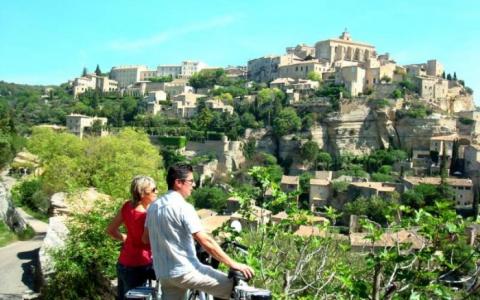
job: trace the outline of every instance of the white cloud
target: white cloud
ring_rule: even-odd
[[[108,44],[108,48],[119,51],[128,51],[141,50],[150,47],[159,45],[174,38],[192,33],[226,26],[236,21],[237,17],[230,15],[222,16],[203,21],[187,24],[174,28],[168,29],[149,37],[131,40],[119,40],[113,41]]]

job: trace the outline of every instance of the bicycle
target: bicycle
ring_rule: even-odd
[[[248,280],[239,270],[230,269],[228,273],[228,277],[233,279],[233,288],[230,300],[231,299],[236,300],[272,300],[271,291],[253,287],[248,285]],[[212,257],[202,248],[197,243],[197,256],[201,263],[209,265],[215,269],[218,269],[219,262]],[[198,290],[190,290],[187,295],[187,300],[213,300],[214,298],[206,293]],[[234,247],[236,251],[247,254],[248,248],[233,241],[224,243],[221,246],[223,250],[226,250],[230,245]]]

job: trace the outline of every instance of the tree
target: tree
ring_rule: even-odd
[[[452,77],[450,73],[448,73],[447,76],[447,80],[452,80]]]
[[[331,156],[328,152],[320,151],[318,154],[316,160],[317,158],[318,168],[320,168],[322,170],[330,170],[332,165],[333,160]]]
[[[454,72],[453,79],[455,81],[457,81],[457,77],[456,72]]]
[[[82,73],[82,77],[86,76],[88,73],[88,71],[86,67],[84,67]]]
[[[317,143],[313,141],[308,141],[302,146],[300,150],[301,158],[302,158],[304,162],[309,162],[310,165],[316,166],[317,157],[319,152],[319,148]]]
[[[273,122],[273,130],[276,136],[279,137],[298,131],[301,127],[301,120],[294,109],[290,107],[282,109]]]
[[[442,78],[445,79],[446,79],[446,75],[444,70],[442,73]]]
[[[320,82],[322,81],[322,77],[320,73],[314,71],[310,71],[307,75],[307,79],[314,81]]]
[[[218,187],[213,187],[205,186],[207,187],[202,187],[194,190],[191,195],[191,200],[196,208],[201,208],[212,209],[220,213],[226,206],[228,195],[225,191]]]
[[[98,76],[101,76],[102,74],[102,73],[98,64],[97,65],[95,70],[95,74]]]

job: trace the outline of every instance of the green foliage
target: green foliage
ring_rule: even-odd
[[[228,198],[228,194],[222,189],[218,187],[204,186],[206,187],[197,188],[191,193],[190,199],[193,203],[196,208],[202,208],[211,209],[220,212],[226,208],[226,202]]]
[[[410,79],[406,79],[400,82],[399,81],[399,85],[403,90],[415,93],[418,93],[418,88],[416,84],[411,80]]]
[[[392,80],[391,79],[389,76],[385,75],[380,79],[382,82],[388,83]]]
[[[307,79],[314,81],[321,82],[322,80],[322,76],[321,74],[314,71],[310,71],[307,75]]]
[[[348,218],[351,214],[360,215],[364,215],[368,217],[368,219],[372,220],[380,224],[385,225],[387,224],[387,216],[391,215],[391,214],[395,207],[395,203],[393,203],[380,197],[374,196],[369,198],[360,197],[353,201],[346,204],[344,210],[344,216]]]
[[[286,100],[286,96],[280,89],[276,88],[262,88],[258,93],[256,99],[255,111],[254,112],[257,118],[264,120],[267,125],[272,125],[272,120],[281,112]]]
[[[166,76],[154,77],[147,79],[151,82],[156,82],[160,83],[165,82],[169,82],[173,81],[173,79],[172,75],[168,75]]]
[[[461,117],[459,119],[460,123],[462,123],[464,125],[470,125],[474,124],[475,121],[473,119]]]
[[[187,141],[186,137],[184,136],[165,136],[163,137],[159,137],[159,141],[162,146],[168,146],[173,147],[177,149],[185,148]]]
[[[12,242],[16,241],[16,237],[14,233],[10,231],[9,227],[2,221],[4,220],[0,221],[0,247],[3,247]]]
[[[313,162],[314,166],[318,156],[320,150],[317,143],[313,141],[308,141],[302,146],[300,150],[301,158],[302,158],[304,162]]]
[[[288,107],[281,110],[278,115],[273,122],[273,130],[276,136],[280,137],[294,132],[300,130],[301,126],[301,121],[294,108]]]
[[[323,151],[319,151],[317,158],[318,168],[322,170],[330,170],[332,165],[333,160],[331,155],[327,152]]]
[[[207,132],[207,140],[214,140],[218,141],[223,140],[221,139],[225,136],[224,135],[223,133],[215,132]]]
[[[115,278],[115,266],[118,256],[119,244],[105,234],[105,229],[121,205],[121,200],[111,201],[97,202],[93,208],[87,213],[75,213],[67,225],[69,233],[65,246],[53,252],[54,266],[55,270],[47,284],[43,289],[42,296],[46,299],[104,299],[113,298],[109,280]]]
[[[401,89],[395,89],[392,93],[392,97],[395,99],[402,98],[404,95]]]
[[[252,266],[256,272],[253,284],[259,287],[265,287],[271,290],[275,299],[455,299],[478,298],[478,292],[466,286],[454,283],[464,278],[475,277],[478,271],[477,263],[480,255],[474,246],[469,245],[465,231],[471,222],[456,215],[450,204],[436,198],[431,213],[425,210],[413,210],[407,206],[397,206],[394,200],[388,201],[375,197],[370,199],[361,198],[348,205],[349,213],[364,214],[388,227],[382,228],[367,220],[362,223],[363,236],[367,246],[361,250],[353,251],[348,244],[343,241],[328,224],[315,226],[302,236],[294,234],[299,225],[308,224],[308,214],[291,205],[286,194],[279,191],[278,184],[271,181],[267,172],[261,168],[253,168],[250,173],[260,183],[263,190],[272,189],[272,197],[261,205],[265,207],[283,206],[287,212],[287,218],[277,224],[260,224],[245,230],[241,236],[235,236],[236,240],[241,239],[243,243],[249,245],[248,256],[235,258]],[[243,195],[242,209],[243,217],[250,221],[251,212],[249,209],[250,195]],[[334,221],[339,215],[328,207],[327,216]],[[412,244],[396,236],[406,236],[416,242]],[[392,216],[400,217],[400,211],[404,217],[398,220]],[[381,247],[382,241],[391,241]]]
[[[243,149],[243,155],[244,155],[246,159],[252,159],[255,154],[256,150],[256,140],[253,138],[249,138],[243,145],[242,151]]]
[[[371,174],[371,181],[378,182],[393,182],[394,180],[392,176],[390,175],[378,172],[376,172]]]
[[[335,193],[339,193],[347,191],[349,185],[350,184],[346,181],[337,180],[332,183],[332,188],[334,192]]]
[[[381,109],[392,106],[391,105],[390,102],[386,99],[372,99],[368,102],[375,107],[377,109]]]
[[[42,183],[39,178],[35,178],[31,180],[23,181],[15,186],[12,190],[12,198],[17,206],[25,206],[29,208],[34,211],[40,211],[45,217],[48,213],[50,208],[50,204],[48,195],[42,190]]]
[[[93,186],[106,193],[115,197],[129,197],[129,184],[132,177],[139,174],[146,174],[158,180],[162,179],[161,164],[161,158],[156,149],[145,134],[127,128],[119,132],[119,134],[100,138],[96,137],[81,140],[72,134],[56,133],[49,129],[40,129],[36,128],[33,132],[28,144],[29,150],[40,157],[43,162],[45,171],[41,178],[43,192],[48,195],[61,191],[71,191],[83,187]]]
[[[189,81],[189,85],[195,89],[202,88],[211,88],[215,85],[224,85],[224,83],[228,82],[224,69],[204,69],[197,73],[193,74]]]

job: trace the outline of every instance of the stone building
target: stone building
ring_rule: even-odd
[[[210,99],[205,102],[206,107],[214,111],[217,111],[221,113],[226,113],[232,115],[234,111],[234,107],[233,106],[224,104],[221,100],[215,99]]]
[[[453,190],[455,194],[454,202],[456,208],[472,208],[473,200],[474,196],[473,191],[473,183],[471,179],[455,178],[447,178],[447,183]],[[404,177],[403,180],[405,190],[408,190],[420,184],[428,184],[436,186],[440,185],[441,181],[441,177]]]
[[[278,66],[278,77],[286,77],[294,79],[307,79],[309,73],[313,72],[317,73],[320,77],[323,73],[328,71],[330,67],[329,61],[324,60],[312,59],[314,60],[300,61],[289,64],[281,65]]]
[[[85,76],[79,77],[74,79],[72,83],[72,89],[74,98],[76,98],[81,94],[85,93],[88,90],[94,90],[102,92],[112,92],[118,90],[118,85],[117,81],[110,79],[105,76],[98,76],[94,74],[88,74]]]
[[[205,63],[197,61],[182,61],[181,65],[159,65],[156,72],[157,76],[171,76],[174,78],[189,78],[195,73],[197,73],[204,69],[208,67]]]
[[[294,176],[282,175],[281,181],[280,183],[280,187],[283,192],[288,193],[295,192],[299,190],[299,178],[298,176]]]
[[[291,64],[295,62],[301,61],[302,60],[293,54],[285,54],[287,55],[275,56],[266,56],[255,59],[248,61],[248,79],[258,82],[269,82],[279,77],[279,65],[287,65]]]
[[[353,97],[357,96],[362,93],[363,93],[364,89],[365,77],[365,69],[358,66],[349,66],[341,68],[340,72],[337,72],[336,83],[343,83],[346,89],[349,93]]]
[[[304,60],[315,58],[315,47],[309,46],[305,44],[300,44],[294,47],[287,47],[286,49],[286,53],[288,54],[292,54]]]
[[[358,62],[365,62],[372,58],[376,57],[376,51],[374,46],[365,43],[354,41],[351,38],[350,34],[345,30],[338,39],[329,39],[324,41],[320,41],[315,44],[315,50],[316,58],[326,60],[332,63],[336,61],[342,61],[342,60]]]
[[[173,115],[179,118],[190,118],[194,116],[197,112],[197,102],[198,98],[205,97],[205,95],[190,93],[184,93],[173,97],[172,105],[172,111]]]
[[[356,197],[361,196],[369,198],[369,197],[376,196],[386,198],[392,195],[396,191],[396,187],[394,184],[390,184],[382,182],[352,182],[349,186],[350,193]]]
[[[77,114],[71,114],[66,117],[67,128],[70,132],[82,138],[84,134],[85,130],[92,127],[96,121],[100,122],[101,128],[100,135],[103,136],[107,134],[105,127],[107,124],[107,118],[93,117]]]
[[[331,181],[326,179],[312,178],[310,181],[309,204],[310,210],[315,213],[319,208],[322,208],[326,206],[331,196]]]
[[[110,73],[110,77],[118,82],[118,88],[125,88],[141,80],[141,76],[142,72],[148,71],[147,67],[143,65],[127,65],[123,66],[112,67]]]

